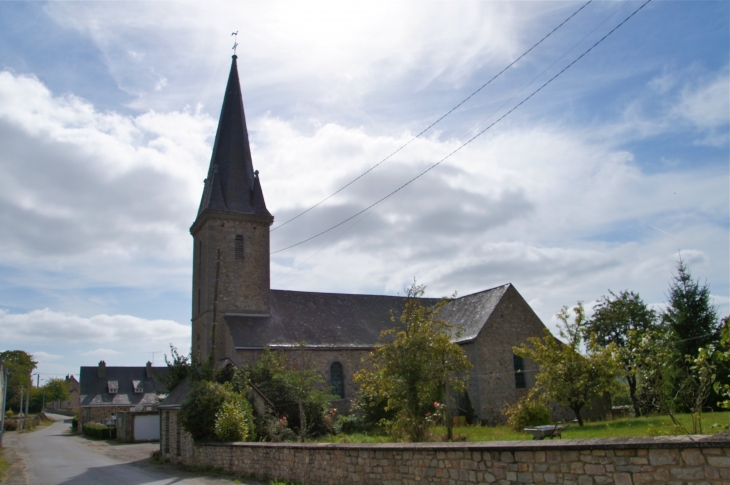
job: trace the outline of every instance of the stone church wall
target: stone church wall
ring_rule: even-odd
[[[343,370],[345,401],[353,400],[357,392],[357,386],[353,379],[353,374],[367,365],[361,360],[368,356],[370,350],[352,349],[339,350],[325,349],[310,349],[306,348],[302,350],[285,350],[288,357],[299,361],[303,360],[304,368],[316,369],[322,376],[326,386],[330,386],[330,366],[335,362],[341,363]],[[238,363],[248,362],[252,363],[259,359],[264,352],[261,350],[237,350]],[[340,412],[347,411],[346,403],[334,403]]]
[[[545,327],[537,316],[514,288],[510,287],[497,306],[489,320],[480,333],[472,348],[467,351],[471,361],[476,364],[472,372],[473,377],[469,387],[475,389],[475,395],[480,396],[478,400],[472,396],[472,402],[478,415],[489,424],[503,423],[505,419],[501,412],[506,403],[513,403],[526,394],[534,384],[536,365],[526,359],[524,363],[526,388],[516,389],[513,355],[513,347],[521,345],[530,337],[543,337]]]

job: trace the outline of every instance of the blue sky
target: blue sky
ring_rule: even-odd
[[[230,61],[233,30],[238,32],[238,62],[255,166],[260,171],[266,200],[278,224],[316,203],[394,151],[492,77],[580,7],[585,2],[296,2],[255,3],[99,2],[0,2],[0,217],[0,349],[25,349],[38,357],[42,378],[74,372],[103,358],[111,365],[140,365],[171,343],[188,350],[192,246],[189,233],[202,189]],[[720,314],[730,314],[729,33],[729,2],[654,0],[569,70],[463,150],[372,211],[315,240],[271,257],[273,288],[396,295],[415,277],[429,287],[428,295],[465,294],[512,282],[551,329],[560,306],[582,301],[590,306],[609,290],[637,290],[649,304],[661,308],[680,251],[695,276],[709,285]],[[593,1],[563,27],[419,140],[320,207],[272,234],[272,251],[292,245],[356,213],[440,159],[517,104],[625,19],[642,1]]]

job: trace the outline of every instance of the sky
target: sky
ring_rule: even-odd
[[[639,1],[592,1],[549,37],[440,122],[356,182],[295,221],[278,226],[327,197],[393,153],[499,73],[579,9],[585,2],[408,1],[296,2],[0,2],[0,350],[22,349],[36,356],[41,382],[105,360],[108,365],[163,365],[171,344],[186,353],[190,347],[192,239],[189,233],[202,193],[235,40],[254,166],[259,171],[267,204],[275,218],[271,240],[271,287],[290,290],[398,295],[415,279],[427,286],[427,296],[465,295],[511,282],[549,328],[554,329],[559,308],[581,301],[590,308],[609,291],[634,290],[651,306],[661,311],[680,255],[696,279],[709,286],[719,315],[730,315],[730,2],[653,0],[578,61],[580,56],[643,4]],[[278,253],[360,212],[459,148],[456,153],[382,203],[321,236]],[[531,97],[534,92],[576,60],[574,64]]]

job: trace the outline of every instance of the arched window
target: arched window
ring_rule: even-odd
[[[243,236],[238,234],[235,238],[235,259],[240,260],[244,259],[244,247]]]
[[[513,355],[513,363],[515,375],[515,384],[517,389],[526,388],[526,383],[525,379],[523,358],[517,355]]]
[[[344,391],[343,370],[341,363],[337,362],[333,362],[330,367],[330,384],[332,387],[332,394],[339,396],[340,399],[344,399],[345,395]]]

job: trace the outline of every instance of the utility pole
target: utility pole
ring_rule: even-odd
[[[24,386],[21,386],[20,401],[20,406],[19,411],[20,409],[19,426],[19,430],[23,430],[24,426],[23,427],[24,422],[23,413],[23,406],[24,390]]]
[[[0,418],[0,448],[2,448],[2,443],[5,430],[4,424],[5,420],[5,412],[7,401],[7,391],[8,385],[9,369],[3,369],[4,373],[4,394],[3,399],[2,414]]]
[[[30,396],[32,384],[32,375],[29,375],[29,383],[27,392],[27,396],[25,404],[25,417],[27,420],[27,418],[29,411],[29,406]]]

